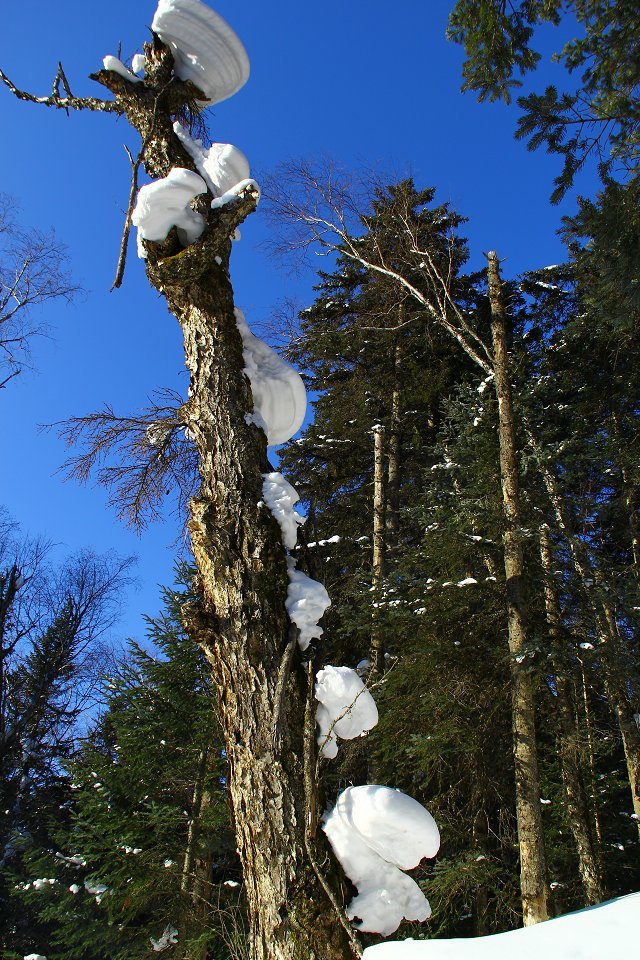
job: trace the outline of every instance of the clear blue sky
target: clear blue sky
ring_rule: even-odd
[[[477,103],[473,96],[460,94],[462,51],[444,39],[449,0],[399,0],[394,5],[376,0],[274,0],[270,2],[218,0],[211,5],[230,22],[247,47],[253,73],[241,93],[209,111],[213,139],[234,143],[248,155],[256,179],[285,159],[329,154],[350,168],[364,165],[392,177],[411,172],[418,186],[436,185],[438,200],[449,200],[468,220],[473,263],[480,265],[483,250],[496,249],[506,260],[506,274],[560,261],[564,253],[556,234],[561,214],[572,210],[573,200],[558,210],[547,203],[557,162],[514,141],[516,109]],[[143,636],[142,614],[158,611],[158,583],[170,583],[178,528],[173,519],[152,526],[140,538],[123,528],[106,504],[103,489],[64,483],[56,471],[66,454],[56,435],[39,433],[37,425],[89,412],[110,401],[120,413],[136,411],[156,386],[185,387],[179,327],[147,282],[132,245],[124,288],[109,294],[130,182],[124,143],[136,153],[137,138],[122,119],[85,113],[73,116],[16,101],[3,87],[0,189],[19,200],[23,223],[54,229],[69,251],[73,272],[87,292],[72,308],[52,305],[45,308],[53,339],[34,343],[35,372],[22,375],[0,393],[0,500],[27,533],[44,535],[59,545],[60,552],[85,546],[137,555],[139,586],[124,597],[119,635]],[[75,94],[101,93],[87,77],[121,42],[124,59],[140,50],[155,10],[155,0],[111,0],[107,2],[23,0],[3,5],[0,65],[18,86],[43,95],[49,93],[58,60],[62,60]],[[313,276],[292,277],[278,270],[261,247],[267,231],[258,211],[245,225],[231,262],[237,301],[253,324],[268,320],[274,304],[287,295],[308,303]],[[537,89],[561,74],[547,56],[557,43],[550,29],[545,35],[545,62],[534,82]],[[579,185],[586,194],[594,189],[588,173]]]

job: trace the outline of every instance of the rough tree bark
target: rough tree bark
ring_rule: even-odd
[[[503,546],[507,596],[508,636],[511,669],[512,713],[516,786],[516,812],[520,855],[521,889],[524,925],[530,925],[548,919],[545,852],[543,838],[535,723],[536,685],[534,673],[527,659],[526,613],[524,591],[524,563],[522,543],[519,486],[519,464],[513,407],[508,346],[508,319],[503,299],[498,257],[494,251],[488,253],[488,276],[493,352],[493,370],[498,403],[500,466],[504,521]]]
[[[345,960],[361,951],[342,914],[334,876],[329,882],[317,865],[332,863],[315,822],[309,821],[303,762],[303,722],[308,681],[295,656],[290,670],[289,624],[284,606],[288,584],[285,552],[277,522],[262,505],[262,474],[269,471],[264,433],[244,419],[254,408],[235,317],[229,266],[232,233],[255,208],[258,195],[250,185],[237,200],[211,211],[211,194],[201,196],[193,206],[206,218],[207,226],[199,241],[182,250],[174,229],[162,244],[147,243],[146,274],[182,327],[186,365],[191,375],[189,398],[182,411],[198,451],[201,488],[190,504],[189,530],[198,573],[194,587],[198,598],[182,610],[188,634],[201,645],[210,661],[218,693],[229,768],[228,780],[250,924],[249,952],[253,960]],[[92,76],[116,97],[108,112],[123,114],[142,137],[142,162],[150,177],[165,177],[174,166],[195,170],[194,162],[172,130],[175,117],[185,118],[202,92],[174,77],[171,51],[156,38],[145,46],[145,80],[134,84],[115,72],[102,70]],[[52,106],[66,106],[48,98],[26,98]],[[104,101],[97,101],[87,109],[105,110]],[[278,695],[284,681],[288,695],[283,699]]]

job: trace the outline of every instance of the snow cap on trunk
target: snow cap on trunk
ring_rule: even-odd
[[[363,736],[378,723],[378,711],[374,700],[355,670],[347,667],[335,667],[329,665],[319,671],[316,676],[315,697],[318,702],[316,713],[316,721],[319,728],[317,740],[325,757],[334,759],[338,751],[337,738],[348,740]]]
[[[285,443],[301,428],[306,411],[306,392],[303,381],[295,369],[259,338],[252,334],[242,311],[236,308],[236,320],[243,341],[245,366],[244,372],[250,380],[254,404],[254,410],[258,415],[257,423],[266,431],[268,446]]]
[[[439,832],[434,820],[421,804],[401,792],[384,786],[368,785],[348,788],[340,794],[333,810],[325,817],[323,829],[346,874],[359,891],[349,904],[346,915],[351,919],[359,919],[358,929],[387,936],[396,930],[403,918],[421,921],[428,919],[431,913],[429,903],[416,883],[402,871],[415,867],[425,857],[435,857],[440,843]]]
[[[171,50],[174,58],[175,73],[181,80],[191,81],[204,95],[208,104],[221,102],[236,93],[248,80],[250,69],[248,56],[242,43],[227,22],[210,8],[197,0],[160,0],[152,24],[152,29]]]
[[[184,168],[176,167],[171,169],[168,176],[141,187],[132,216],[132,223],[138,227],[139,237],[154,242],[160,242],[164,240],[172,227],[176,227],[181,241],[185,246],[197,240],[204,230],[205,222],[202,216],[191,209],[189,205],[193,197],[206,192],[207,188],[203,179],[196,173]],[[144,248],[139,249],[139,255],[145,257]]]

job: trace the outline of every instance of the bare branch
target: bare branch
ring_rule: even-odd
[[[39,97],[18,88],[1,69],[0,72],[0,79],[18,99],[29,102],[65,110],[68,114],[69,109],[80,110],[88,110],[123,114],[123,109],[114,101],[108,101],[92,97],[77,97],[72,94],[61,64],[59,62],[58,70],[53,82],[51,95],[44,97]],[[62,98],[59,93],[59,85],[61,81],[67,95]]]

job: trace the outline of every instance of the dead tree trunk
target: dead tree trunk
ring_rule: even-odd
[[[519,489],[519,466],[513,409],[507,329],[508,320],[503,300],[498,256],[494,251],[488,254],[488,276],[493,348],[493,371],[498,402],[500,465],[504,521],[503,546],[507,596],[508,630],[511,669],[512,709],[516,787],[516,810],[520,856],[521,886],[524,925],[530,925],[548,919],[546,870],[541,811],[535,723],[536,683],[527,655],[526,612],[524,594],[524,563],[522,546]]]
[[[284,606],[288,584],[285,552],[278,524],[262,505],[262,474],[269,470],[264,433],[244,419],[253,409],[228,271],[232,233],[256,206],[256,192],[249,186],[237,199],[212,211],[210,193],[198,199],[197,207],[208,223],[200,239],[183,250],[173,229],[162,244],[147,244],[147,276],[164,298],[183,331],[186,366],[190,374],[190,395],[182,411],[198,451],[201,488],[190,504],[189,530],[198,572],[196,587],[199,599],[184,609],[184,623],[191,637],[202,646],[211,664],[217,690],[229,767],[228,779],[250,923],[249,953],[253,960],[344,960],[358,951],[356,940],[347,930],[331,887],[316,864],[328,861],[325,849],[313,855],[320,838],[309,839],[303,771],[303,722],[307,679],[304,671],[294,668],[288,676],[283,716],[279,716],[279,680],[284,677],[289,626]],[[176,165],[194,170],[196,165],[173,131],[173,121],[196,98],[197,90],[173,77],[171,52],[156,39],[146,46],[145,83],[132,83],[113,71],[101,71],[94,77],[114,94],[118,108],[142,136],[144,166],[151,177],[164,177]]]
[[[555,684],[556,688],[555,705],[558,723],[558,751],[566,800],[567,813],[577,852],[580,872],[587,903],[594,904],[606,900],[606,890],[602,860],[595,836],[595,825],[582,772],[579,734],[570,682],[560,661],[555,672]],[[544,577],[544,592],[546,616],[553,648],[557,650],[561,642],[561,615],[557,596],[552,577],[552,557],[549,530],[546,525],[541,528],[540,553]]]

